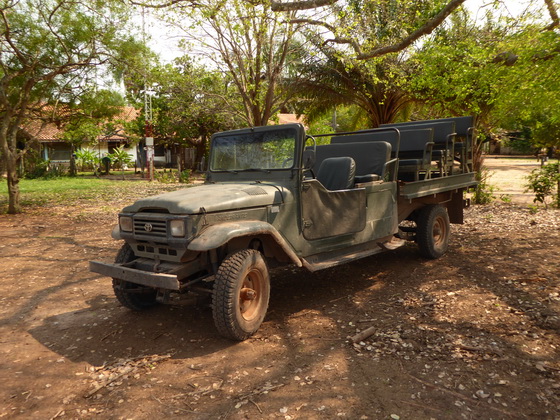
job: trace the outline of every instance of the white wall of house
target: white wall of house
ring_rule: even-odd
[[[42,155],[43,159],[52,161],[50,163],[63,164],[68,164],[70,161],[70,144],[59,142],[54,143],[43,143],[43,148]],[[99,143],[97,146],[83,146],[82,148],[93,152],[100,158],[102,158],[113,152],[114,148],[118,143],[108,142]],[[137,145],[132,145],[128,148],[125,148],[132,160],[131,166],[133,166],[137,160]]]

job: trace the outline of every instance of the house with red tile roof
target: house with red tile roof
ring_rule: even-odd
[[[39,145],[39,151],[43,159],[48,160],[54,163],[63,164],[69,163],[71,155],[71,145],[63,140],[63,127],[55,122],[45,122],[38,120],[33,120],[23,125],[20,129],[20,135],[24,138],[36,141]],[[121,126],[117,125],[117,129],[112,133],[102,134],[93,143],[84,145],[83,147],[96,152],[101,157],[113,152],[118,147],[124,145],[134,161],[139,160],[137,147]],[[122,112],[113,119],[115,120],[128,121],[132,121],[139,115],[139,111],[132,107],[123,107]]]

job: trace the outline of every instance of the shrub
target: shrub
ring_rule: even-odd
[[[494,198],[493,191],[494,193],[494,187],[488,184],[488,179],[491,173],[486,167],[482,167],[476,174],[476,180],[479,182],[475,188],[474,193],[472,199],[474,204],[489,204]]]
[[[190,169],[185,169],[187,170],[183,170],[179,175],[179,182],[184,183],[190,183],[191,171]]]
[[[534,202],[544,204],[545,208],[548,206],[548,201],[550,198],[554,206],[560,207],[560,193],[559,189],[560,183],[560,162],[547,164],[538,169],[533,170],[527,178],[528,182],[526,192],[529,191],[535,194]]]
[[[121,145],[114,150],[113,153],[108,155],[109,158],[111,158],[111,161],[115,168],[116,169],[124,169],[125,166],[127,166],[133,162],[132,158],[129,154],[124,148],[125,147]]]
[[[95,152],[87,149],[80,149],[75,152],[77,162],[80,166],[82,171],[84,171],[87,169],[92,170],[99,165],[99,159]]]
[[[67,169],[64,165],[60,165],[53,164],[48,160],[41,160],[34,165],[33,169],[25,173],[25,178],[30,179],[53,179],[61,177],[67,175]]]
[[[177,182],[177,178],[171,169],[168,173],[167,171],[162,172],[155,170],[154,171],[154,177],[158,182],[167,184],[171,183],[175,183]]]

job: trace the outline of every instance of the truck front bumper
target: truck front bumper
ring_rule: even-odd
[[[173,274],[159,273],[151,272],[123,266],[119,264],[106,263],[95,261],[89,261],[89,267],[90,271],[101,274],[105,276],[114,278],[137,284],[155,288],[171,290],[180,290],[180,283],[177,275]]]

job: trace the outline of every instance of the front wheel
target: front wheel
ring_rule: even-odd
[[[436,259],[440,257],[447,251],[448,247],[450,228],[449,218],[446,209],[440,205],[428,205],[420,210],[417,218],[416,241],[419,247],[419,252],[423,257],[431,259]]]
[[[268,306],[270,291],[270,283],[267,265],[261,253],[253,249],[247,249],[235,253],[224,260],[220,266],[215,277],[213,295],[213,317],[218,332],[225,337],[239,341],[245,340],[257,331],[264,319]]]
[[[120,303],[127,308],[137,311],[142,311],[156,305],[156,299],[157,293],[156,289],[126,281],[121,279],[113,278],[113,288],[115,295]],[[136,257],[131,247],[126,242],[121,248],[116,256],[115,263],[123,264],[133,261]]]

